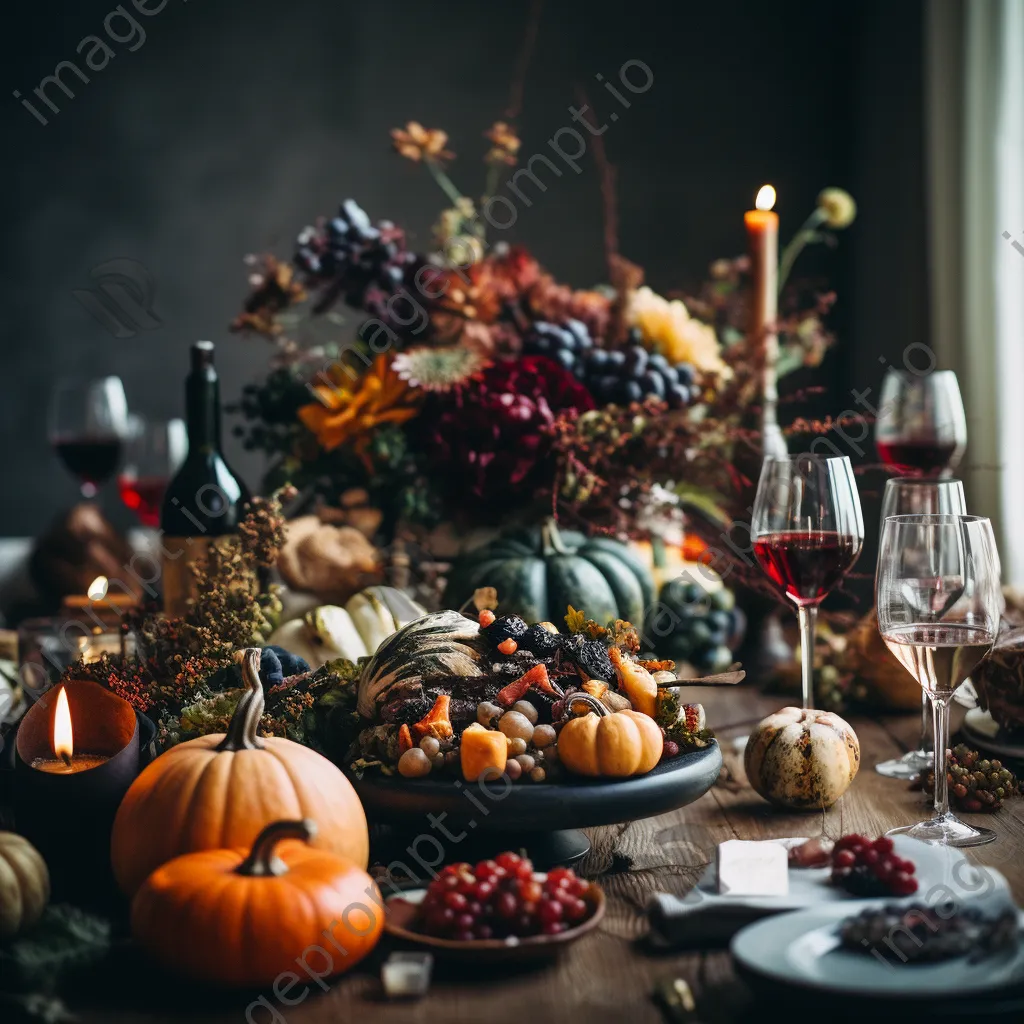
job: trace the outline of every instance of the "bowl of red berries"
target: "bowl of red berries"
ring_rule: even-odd
[[[535,872],[531,860],[511,851],[476,864],[458,863],[445,866],[426,889],[410,890],[388,897],[385,930],[395,938],[427,948],[439,954],[477,962],[502,962],[550,957],[598,926],[605,912],[605,897],[600,887],[579,877],[571,868],[559,867],[545,873]]]
[[[917,892],[919,885],[914,861],[898,856],[893,840],[886,835],[874,839],[858,834],[848,834],[837,840],[832,852],[831,883],[860,898],[883,897],[907,897]]]

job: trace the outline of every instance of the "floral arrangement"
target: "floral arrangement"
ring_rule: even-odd
[[[478,201],[462,191],[448,173],[453,157],[446,132],[413,122],[391,133],[394,149],[434,177],[448,203],[436,221],[433,254],[412,252],[402,229],[388,220],[375,222],[352,200],[299,233],[290,263],[269,255],[249,258],[252,289],[232,328],[269,339],[274,347],[269,376],[245,389],[237,409],[245,420],[236,429],[247,447],[270,455],[269,486],[289,482],[332,503],[346,488],[364,487],[384,514],[385,535],[403,524],[474,526],[534,518],[545,507],[602,532],[641,535],[644,509],[665,501],[708,511],[708,532],[719,532],[743,506],[752,481],[742,467],[742,450],[756,451],[762,345],[748,330],[748,260],[717,260],[707,283],[690,296],[662,296],[643,284],[643,271],[608,246],[608,283],[581,290],[556,280],[526,248],[488,241],[485,211],[521,148],[512,126],[499,120],[486,132],[486,185]],[[790,286],[781,297],[779,373],[819,363],[832,340],[825,323],[834,295]],[[827,189],[780,261],[784,280],[803,246],[833,239],[855,216],[853,200],[839,189]],[[343,307],[366,316],[353,338]],[[797,422],[791,429],[826,431],[830,425]]]

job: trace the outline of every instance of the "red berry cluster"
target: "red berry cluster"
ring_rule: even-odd
[[[850,834],[836,841],[832,856],[832,882],[859,897],[892,896],[903,897],[911,895],[918,889],[914,863],[895,854],[893,840],[884,836],[873,840],[858,834]]]
[[[446,866],[428,888],[422,907],[422,925],[425,933],[459,941],[558,934],[582,922],[589,912],[588,903],[582,898],[589,885],[568,868],[556,868],[545,876],[535,875],[531,861],[507,851],[492,860],[481,861],[474,867],[466,862]]]

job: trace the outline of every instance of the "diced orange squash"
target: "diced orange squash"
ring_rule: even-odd
[[[454,732],[450,719],[449,711],[451,699],[449,695],[439,695],[429,712],[418,722],[412,726],[412,733],[419,738],[429,735],[441,740],[452,737]]]
[[[466,781],[473,782],[481,778],[486,773],[486,777],[501,775],[505,770],[507,761],[508,741],[502,732],[495,730],[489,730],[475,723],[466,728],[461,736],[460,751],[462,773]]]
[[[399,756],[414,746],[410,729],[408,724],[402,724],[399,731],[398,738]]]

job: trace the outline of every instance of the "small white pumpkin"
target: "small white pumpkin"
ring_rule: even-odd
[[[746,745],[744,760],[748,780],[758,794],[777,806],[801,810],[816,810],[832,807],[847,790],[858,772],[860,759],[859,741],[852,727],[840,717],[828,712],[787,707],[764,719],[752,732]]]
[[[9,938],[36,923],[48,903],[50,892],[50,883],[48,870],[42,857],[36,849],[22,836],[9,832],[0,832],[0,940]]]
[[[344,606],[322,605],[311,610],[302,618],[283,623],[268,639],[267,644],[282,647],[291,653],[305,659],[314,670],[334,659],[343,658],[353,661],[373,654],[384,640],[410,622],[426,614],[426,610],[401,591],[391,587],[373,586],[355,595]]]

